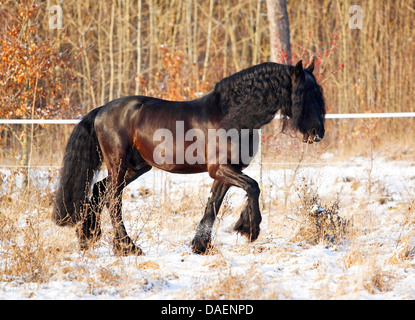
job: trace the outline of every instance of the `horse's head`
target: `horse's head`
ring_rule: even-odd
[[[314,58],[307,68],[303,69],[302,61],[299,61],[293,69],[292,78],[293,87],[292,92],[291,122],[294,128],[300,131],[303,135],[303,142],[308,143],[319,142],[323,138],[325,133],[324,122],[326,110],[322,89],[317,82],[313,74],[314,66]]]

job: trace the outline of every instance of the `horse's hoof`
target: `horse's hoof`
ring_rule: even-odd
[[[81,223],[76,226],[76,232],[80,249],[81,250],[87,250],[90,248],[94,246],[94,244],[100,240],[102,234],[100,228],[94,229],[96,230],[87,229],[84,224]]]
[[[144,255],[144,252],[130,240],[126,241],[114,240],[113,248],[114,250],[114,254],[118,256],[126,256],[133,255],[137,256]]]
[[[258,226],[250,228],[249,226],[242,224],[238,224],[238,222],[234,228],[234,232],[235,231],[243,236],[244,236],[251,242],[255,241],[258,237],[260,233],[260,227]]]
[[[206,254],[211,246],[210,239],[206,241],[201,240],[197,240],[193,239],[192,242],[192,251],[197,254]]]
[[[260,228],[258,225],[251,233],[248,239],[250,239],[248,240],[252,242],[255,241],[258,237],[260,232]]]
[[[248,224],[246,223],[241,219],[240,220],[239,219],[235,225],[234,230],[234,231],[242,235],[247,237],[249,240],[250,236],[250,228]]]

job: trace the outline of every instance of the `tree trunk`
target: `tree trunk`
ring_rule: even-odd
[[[135,93],[137,96],[140,92],[140,88],[141,66],[142,44],[141,40],[142,36],[142,0],[138,0],[137,5],[138,5],[137,18],[137,33],[136,42],[137,40],[136,47],[137,54],[136,69],[136,75],[135,79],[136,83]]]
[[[271,55],[270,60],[274,62],[288,64],[292,64],[289,22],[287,10],[287,5],[286,0],[267,0],[267,9],[269,24],[270,35],[271,49]]]
[[[208,31],[206,48],[205,61],[204,59],[203,69],[202,82],[205,83],[208,69],[208,66],[210,51],[212,39],[212,21],[213,15],[214,1],[210,0],[209,9],[209,16],[212,17],[208,22]]]
[[[114,82],[114,61],[113,46],[114,26],[115,12],[116,0],[113,0],[111,8],[111,19],[110,26],[109,45],[110,65],[110,78],[109,97],[109,101],[113,100]]]

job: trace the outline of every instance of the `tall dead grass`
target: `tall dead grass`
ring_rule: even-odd
[[[48,282],[50,277],[56,272],[54,265],[59,262],[63,254],[67,253],[68,245],[62,236],[64,232],[58,235],[50,230],[51,225],[49,216],[51,204],[49,198],[37,191],[21,192],[8,195],[3,195],[0,204],[0,250],[1,280],[6,282],[11,281],[18,281],[40,283]]]
[[[230,0],[219,2],[212,2],[152,0],[95,2],[90,0],[82,2],[68,1],[62,4],[64,30],[53,30],[48,28],[48,19],[40,19],[37,37],[58,43],[62,51],[72,55],[72,66],[77,77],[73,88],[67,88],[74,110],[81,109],[83,114],[91,109],[101,105],[116,97],[134,94],[141,94],[170,99],[190,99],[211,89],[218,80],[251,65],[269,60],[270,49],[266,2],[254,0]],[[288,14],[290,22],[292,49],[297,59],[309,60],[312,54],[317,55],[320,62],[315,71],[323,86],[329,112],[387,112],[414,111],[412,100],[415,90],[412,72],[415,61],[413,53],[415,49],[415,7],[406,1],[389,2],[372,0],[360,1],[302,0],[298,5],[288,2]],[[369,139],[376,149],[397,147],[402,150],[413,144],[413,119],[355,120],[327,120],[328,129],[325,140],[333,150],[340,146],[353,153],[365,151]],[[35,137],[34,148],[39,158],[35,154],[33,163],[59,165],[65,143],[71,130],[70,125],[36,131],[42,136]],[[18,138],[3,130],[0,142],[2,163],[18,164]],[[19,18],[16,5],[12,0],[0,4],[1,13],[0,22],[5,25]],[[349,29],[350,5],[362,6],[363,29]],[[47,6],[54,2],[37,1],[40,5],[42,18],[48,16]]]
[[[317,189],[314,185],[312,180],[307,182],[303,178],[303,183],[297,191],[300,203],[297,214],[297,219],[300,223],[297,233],[292,240],[295,242],[304,240],[308,243],[315,245],[321,243],[338,245],[343,243],[347,238],[348,233],[351,226],[349,221],[340,215],[339,210],[340,201],[338,199],[333,201],[333,203],[328,205],[323,204],[318,194]]]
[[[203,212],[211,185],[201,185],[199,190],[185,193],[175,190],[171,180],[162,174],[153,176],[163,182],[159,190],[150,186],[127,188],[124,197],[124,221],[131,237],[149,255],[142,257],[114,257],[112,250],[112,228],[108,214],[104,211],[102,220],[103,236],[96,246],[80,253],[74,230],[56,227],[50,219],[50,199],[56,172],[42,189],[18,190],[18,174],[9,176],[12,188],[3,188],[0,203],[0,279],[3,284],[12,283],[16,286],[31,284],[46,285],[52,281],[69,281],[78,285],[78,295],[112,295],[117,298],[130,297],[138,292],[152,296],[185,276],[179,272],[180,264],[195,263],[202,272],[196,273],[189,281],[189,289],[175,293],[177,298],[208,299],[291,299],[293,290],[282,284],[285,269],[293,269],[291,276],[301,278],[301,270],[312,270],[318,275],[313,297],[333,299],[361,296],[363,291],[367,296],[391,293],[402,276],[397,270],[413,267],[415,254],[414,201],[398,203],[380,203],[375,196],[383,197],[382,188],[372,188],[372,198],[363,198],[355,202],[346,201],[348,194],[341,194],[333,200],[321,197],[319,190],[312,180],[305,180],[296,174],[292,187],[295,197],[288,198],[286,206],[271,197],[267,185],[263,186],[264,202],[262,233],[256,242],[250,243],[238,238],[224,241],[230,234],[229,226],[233,225],[239,216],[240,208],[230,204],[233,194],[226,198],[214,228],[214,246],[208,256],[194,256],[190,250],[190,243]],[[336,259],[328,263],[318,259],[296,265],[297,261],[307,250],[322,247],[338,255]],[[387,212],[373,212],[372,205],[381,207]],[[369,184],[369,180],[361,180],[359,187]],[[342,181],[352,186],[357,180]],[[177,265],[171,265],[171,254]],[[333,267],[338,273],[332,273]]]

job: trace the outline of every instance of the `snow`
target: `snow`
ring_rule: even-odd
[[[232,187],[223,204],[225,213],[220,212],[212,234],[215,247],[210,255],[199,255],[192,253],[190,243],[203,213],[212,181],[207,174],[189,175],[175,175],[153,170],[131,184],[124,193],[124,223],[132,238],[144,252],[145,256],[115,257],[112,250],[112,228],[106,211],[103,216],[103,237],[94,248],[83,252],[78,250],[74,229],[59,228],[50,221],[41,221],[41,232],[45,239],[56,239],[56,245],[48,242],[49,247],[62,246],[59,257],[51,262],[47,274],[48,278],[37,281],[28,279],[25,274],[0,276],[0,299],[415,299],[415,239],[414,212],[408,215],[409,207],[415,198],[415,162],[379,159],[355,158],[336,163],[331,153],[321,157],[325,165],[301,165],[297,171],[288,166],[264,167],[262,192],[263,216],[260,237],[253,244],[231,231],[246,200],[245,193]],[[338,199],[340,203],[339,215],[353,222],[354,228],[349,238],[338,244],[319,243],[313,245],[294,237],[299,228],[300,191],[302,184],[311,182],[323,204]],[[50,172],[32,171],[32,177],[40,189],[54,189],[57,180],[50,178]],[[0,270],[4,270],[8,257],[6,243],[0,237]],[[27,219],[38,216],[37,208],[21,216],[18,226],[23,227]],[[245,170],[247,174],[259,181],[258,163]],[[7,170],[0,170],[3,177],[3,193],[10,189]],[[289,186],[287,182],[294,175],[295,186]],[[405,257],[404,251],[408,248],[414,250]],[[325,211],[321,206],[315,206],[312,210]],[[18,179],[18,189],[22,182]]]

